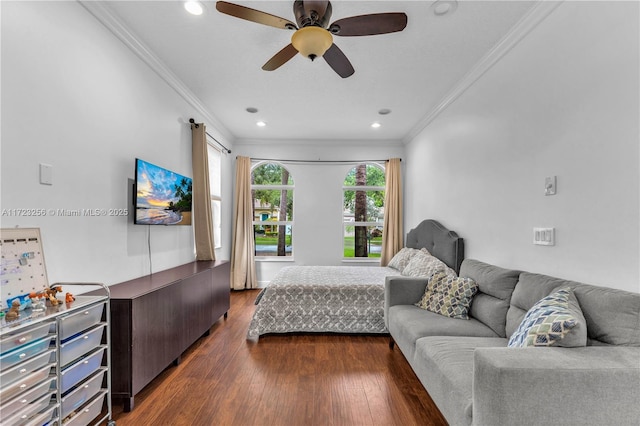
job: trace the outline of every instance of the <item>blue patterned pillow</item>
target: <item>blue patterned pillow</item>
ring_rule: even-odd
[[[586,345],[586,328],[584,318],[571,288],[567,287],[561,287],[535,304],[527,313],[517,329],[510,338],[508,343],[509,347],[552,346],[578,347]]]

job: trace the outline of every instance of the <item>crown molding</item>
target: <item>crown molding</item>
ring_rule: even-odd
[[[281,138],[270,139],[246,138],[236,138],[234,146],[248,146],[252,145],[263,146],[267,143],[271,146],[295,146],[302,147],[306,146],[313,147],[340,147],[346,144],[350,146],[377,147],[403,147],[402,141],[397,139],[382,139],[378,140],[362,139],[303,139]]]
[[[119,39],[134,53],[141,59],[162,79],[201,115],[196,121],[204,121],[209,127],[213,127],[224,141],[232,144],[236,139],[229,130],[214,116],[208,110],[199,98],[186,86],[182,80],[173,73],[167,65],[126,26],[106,5],[104,1],[77,0],[83,7]]]
[[[454,88],[445,95],[435,108],[434,108],[416,124],[403,139],[403,143],[406,144],[412,140],[422,131],[441,113],[448,107],[494,65],[500,61],[504,56],[522,40],[562,3],[564,0],[553,1],[545,0],[537,0],[537,2],[492,49],[479,60],[474,66],[457,84]]]

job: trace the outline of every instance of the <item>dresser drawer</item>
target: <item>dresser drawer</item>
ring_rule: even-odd
[[[11,384],[5,387],[0,390],[0,404],[4,404],[7,401],[15,396],[20,394],[48,378],[50,374],[52,367],[55,367],[55,364],[50,364],[38,370],[33,372],[22,379]]]
[[[82,407],[66,421],[64,423],[65,426],[87,425],[101,413],[107,393],[107,390],[103,390],[88,403]]]
[[[105,304],[101,303],[67,316],[60,317],[59,328],[60,339],[63,341],[83,331],[100,322]]]
[[[103,335],[103,331],[106,325],[104,324],[100,324],[86,332],[65,342],[60,345],[60,365],[64,366],[85,354],[100,345],[101,339]]]
[[[102,346],[70,365],[61,372],[61,377],[60,392],[65,393],[72,387],[89,376],[100,367],[106,346]]]
[[[59,422],[50,423],[55,419],[56,419],[55,415],[57,406],[56,405],[52,405],[44,411],[40,412],[29,420],[24,426],[40,426],[44,425],[49,426],[58,426]]]
[[[103,380],[107,370],[106,368],[101,368],[85,381],[80,384],[73,389],[66,395],[62,396],[62,413],[61,417],[66,418],[72,411],[76,410],[95,395],[96,395],[102,386]]]
[[[55,357],[56,349],[50,349],[49,350],[7,370],[0,373],[0,386],[3,388],[16,381],[24,378],[34,371],[39,369],[50,363],[55,362]]]
[[[26,330],[21,330],[14,333],[10,333],[2,338],[0,341],[0,354],[3,354],[19,347],[30,343],[46,336],[49,332],[50,327],[52,323],[47,322]]]
[[[23,409],[28,407],[28,405],[47,394],[50,395],[53,390],[55,390],[55,377],[50,377],[50,378],[8,401],[0,406],[0,419],[4,419]]]
[[[15,365],[32,357],[46,351],[49,347],[51,342],[55,339],[55,335],[53,335],[30,343],[30,344],[19,347],[12,351],[0,356],[0,369],[4,370],[10,368]]]
[[[56,393],[50,393],[27,405],[27,407],[8,418],[3,418],[3,425],[19,426],[35,424],[34,422],[38,416],[38,414],[48,408],[49,408],[50,404],[56,404],[52,402],[52,398]]]

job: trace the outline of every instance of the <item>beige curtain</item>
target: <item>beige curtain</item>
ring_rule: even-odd
[[[398,158],[393,158],[387,161],[385,173],[386,184],[385,193],[385,204],[384,223],[382,241],[381,266],[386,266],[393,257],[403,246],[403,223],[402,200],[401,167],[401,160]]]
[[[193,181],[192,196],[193,202],[192,221],[194,226],[196,253],[196,260],[202,261],[215,260],[213,225],[211,208],[210,185],[208,163],[208,154],[206,136],[205,125],[201,123],[191,123],[192,135],[192,165],[194,178]]]
[[[248,289],[257,287],[256,271],[254,259],[255,249],[253,222],[253,211],[251,191],[251,158],[238,156],[236,163],[235,204],[235,213],[233,243],[231,258],[231,288],[235,290]]]

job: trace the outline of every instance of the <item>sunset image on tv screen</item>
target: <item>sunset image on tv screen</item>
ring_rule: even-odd
[[[192,179],[139,159],[136,160],[136,218],[135,223],[140,224],[169,225],[191,225],[192,191]]]

